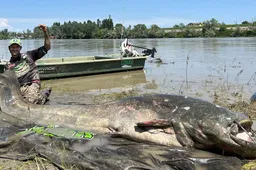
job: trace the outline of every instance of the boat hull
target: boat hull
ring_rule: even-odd
[[[135,70],[139,70],[144,68],[145,62],[148,56],[130,57],[125,58],[117,57],[111,57],[91,56],[80,56],[76,57],[54,58],[41,59],[36,62],[39,72],[41,79],[48,79],[59,78],[79,76],[108,73]],[[4,69],[5,62],[0,62],[0,72],[3,73]]]

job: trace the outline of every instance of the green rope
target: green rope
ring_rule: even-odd
[[[66,128],[57,127],[54,125],[50,125],[46,127],[42,126],[35,126],[33,127],[17,133],[18,134],[24,135],[25,134],[32,133],[30,132],[46,136],[53,137],[58,137],[71,138],[75,138],[92,139],[94,136],[94,134],[90,132],[86,132],[74,130]]]

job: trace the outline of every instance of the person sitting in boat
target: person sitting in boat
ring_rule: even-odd
[[[134,57],[139,56],[139,54],[136,50],[128,40],[127,38],[122,42],[121,47],[122,58],[123,57]]]
[[[41,47],[34,50],[28,51],[24,53],[21,53],[22,46],[21,41],[20,39],[14,39],[10,40],[9,47],[9,49],[11,56],[10,60],[6,63],[5,68],[5,70],[9,69],[14,70],[16,76],[20,85],[20,89],[23,97],[30,102],[34,104],[45,104],[51,92],[51,87],[48,87],[45,91],[41,93],[40,91],[41,85],[38,68],[37,67],[35,63],[35,61],[41,58],[49,51],[51,47],[50,40],[48,33],[47,28],[45,25],[39,24],[39,29],[43,31],[44,35],[44,46]]]

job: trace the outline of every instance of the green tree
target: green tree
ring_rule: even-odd
[[[225,23],[222,23],[219,28],[219,32],[225,32],[227,29],[227,27]]]
[[[73,30],[71,21],[67,21],[69,22],[64,22],[63,26],[62,24],[62,29],[63,31],[62,30],[63,38],[66,39],[71,39],[73,34]]]
[[[247,21],[244,21],[240,24],[244,25],[248,25],[251,24]]]
[[[99,28],[98,27],[96,23],[91,21],[92,20],[88,20],[86,24],[85,24],[83,28],[84,35],[83,39],[84,38],[88,39],[93,38],[94,31],[95,32],[97,32]]]
[[[110,15],[108,19],[104,19],[102,22],[101,28],[104,29],[105,29],[105,28],[109,30],[113,30],[114,27],[113,22],[111,18],[111,17]]]
[[[136,25],[135,25],[132,31],[132,34],[134,38],[146,38],[147,36],[147,28],[145,24],[138,24]]]
[[[9,32],[9,38],[13,38],[17,37],[17,33],[15,32]]]
[[[124,32],[124,28],[125,29],[123,25],[119,23],[118,22],[115,26],[114,31],[115,29],[115,38],[122,38]]]
[[[108,29],[106,28],[102,29],[99,29],[97,34],[98,38],[102,39],[106,39],[109,38],[108,31]]]
[[[27,38],[32,38],[32,31],[28,29],[26,30]]]
[[[242,31],[240,27],[238,26],[236,26],[235,30],[232,34],[233,37],[240,37],[242,35]]]
[[[195,37],[200,37],[201,35],[201,31],[197,31],[197,29],[186,28],[184,32],[184,37],[190,38]]]
[[[54,22],[52,26],[51,27],[50,35],[56,37],[54,38],[61,39],[62,37],[62,31],[60,22]]]
[[[202,28],[202,32],[205,37],[214,37],[216,36],[216,32],[217,26],[218,28],[220,24],[219,23],[216,19],[212,18],[211,20],[204,21],[203,27]]]
[[[43,38],[44,36],[42,31],[37,27],[36,26],[33,30],[33,38],[39,39],[37,38]],[[19,36],[21,35],[17,34],[18,37],[21,37]]]
[[[130,24],[128,27],[124,29],[123,36],[123,37],[128,38],[132,38],[133,34],[132,36],[132,28]]]
[[[180,23],[179,26],[179,28],[185,28],[185,24],[184,23]]]
[[[151,25],[150,29],[148,31],[148,36],[146,37],[151,38],[158,38],[163,37],[164,33],[160,28],[160,27],[155,24],[154,24],[152,25]]]
[[[8,29],[5,29],[1,31],[0,34],[0,39],[8,39],[9,38],[9,34]]]
[[[219,29],[220,30],[216,31],[216,36],[219,37],[230,37],[233,31],[231,29],[227,29],[227,25],[225,23],[221,23],[219,27]]]
[[[102,23],[98,18],[97,20],[97,27],[100,28],[101,28]]]

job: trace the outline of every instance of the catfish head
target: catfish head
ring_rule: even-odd
[[[202,132],[212,144],[213,148],[222,151],[222,153],[233,154],[246,158],[256,158],[256,134],[254,130],[252,129],[253,121],[243,114],[239,113],[232,113],[236,116],[234,117],[228,117],[228,121],[227,122],[227,118],[221,117],[219,117],[219,121],[210,120],[210,119],[202,121],[200,125],[200,128]]]
[[[242,113],[233,112],[223,107],[213,104],[209,102],[188,97],[174,96],[168,95],[170,96],[162,96],[163,100],[158,103],[165,103],[164,113],[162,115],[159,111],[159,120],[154,120],[136,123],[138,127],[143,128],[147,131],[152,131],[152,129],[163,129],[162,131],[168,133],[175,134],[178,141],[183,147],[192,147],[205,150],[222,153],[229,155],[236,155],[247,158],[256,158],[256,136],[255,132],[252,128],[253,121],[249,117]],[[163,105],[161,105],[162,109]]]

